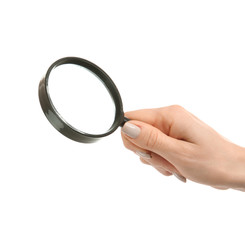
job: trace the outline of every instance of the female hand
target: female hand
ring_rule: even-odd
[[[125,147],[139,155],[142,162],[151,165],[164,175],[169,176],[173,174],[184,182],[188,179],[220,189],[226,189],[230,188],[245,191],[245,149],[232,143],[223,137],[210,127],[180,106],[175,105],[156,109],[148,109],[129,112],[125,114],[129,119],[133,119],[125,124],[122,129],[122,139]]]

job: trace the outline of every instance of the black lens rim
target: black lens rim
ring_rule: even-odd
[[[58,60],[53,63],[48,69],[46,75],[42,79],[39,84],[39,100],[43,111],[45,115],[49,121],[60,133],[69,138],[75,141],[85,143],[92,143],[112,133],[120,126],[125,122],[122,102],[120,94],[116,86],[109,76],[99,67],[93,63],[85,59],[80,58],[76,57],[66,57]],[[50,73],[57,67],[66,64],[73,64],[81,66],[93,72],[104,85],[110,94],[115,105],[116,112],[114,121],[111,127],[105,133],[101,134],[91,134],[83,132],[70,125],[59,113],[56,109],[53,103],[49,94],[48,88],[48,84]],[[103,118],[103,116],[100,117]]]

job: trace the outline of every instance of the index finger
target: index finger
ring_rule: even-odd
[[[131,120],[137,120],[151,125],[157,128],[163,132],[164,133],[168,135],[170,128],[170,127],[172,124],[172,119],[167,113],[167,108],[153,108],[151,109],[144,109],[133,111],[127,112],[126,111],[125,116]]]

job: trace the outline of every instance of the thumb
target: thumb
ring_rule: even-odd
[[[153,126],[143,122],[132,120],[125,123],[122,129],[124,136],[131,142],[141,148],[157,154],[168,160],[168,161],[174,164],[178,161],[184,149],[183,149],[185,142],[168,136],[158,129]]]

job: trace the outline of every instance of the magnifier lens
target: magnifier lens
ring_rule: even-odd
[[[123,125],[128,119],[124,115],[122,101],[118,90],[116,86],[107,74],[99,67],[93,63],[85,59],[74,57],[65,57],[56,61],[50,66],[45,75],[41,80],[39,84],[39,100],[44,114],[55,129],[65,136],[75,141],[85,143],[92,143],[114,132],[118,127]]]
[[[50,74],[48,84],[48,91],[52,102],[60,117],[68,124],[79,131],[90,134],[102,134],[108,131],[114,122],[116,109],[112,98],[106,87],[101,80],[91,71],[81,66],[74,64],[63,64],[53,69]]]

